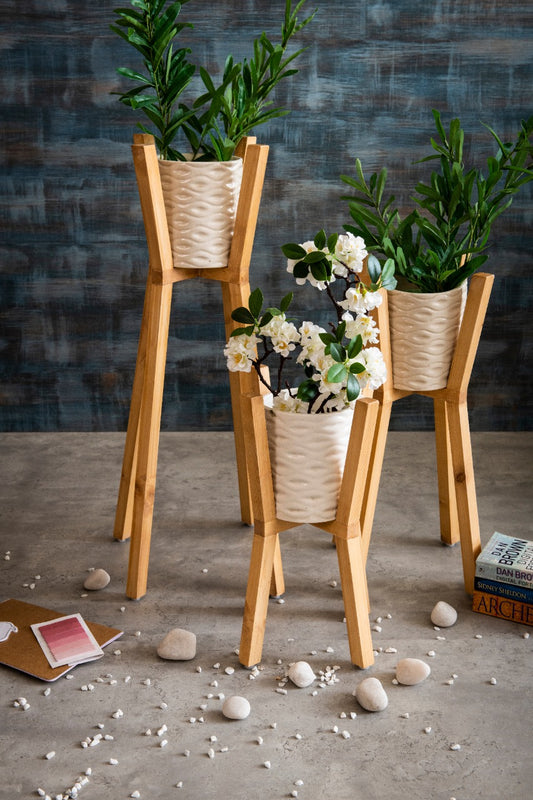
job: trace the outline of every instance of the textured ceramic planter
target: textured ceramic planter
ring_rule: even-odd
[[[199,269],[227,267],[242,178],[243,161],[239,157],[227,162],[173,161],[159,160],[160,173],[174,264],[175,268],[188,268]]]
[[[394,290],[388,293],[393,376],[394,387],[401,390],[418,391],[430,391],[446,387],[466,300],[467,288],[466,281],[462,286],[446,292],[438,293],[413,293]]]
[[[276,514],[279,519],[300,523],[328,521],[335,519],[338,499],[353,417],[353,409],[324,414],[304,414],[273,410],[267,407],[266,411],[269,446],[276,503]]]

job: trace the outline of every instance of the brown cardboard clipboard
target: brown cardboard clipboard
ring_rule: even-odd
[[[30,626],[36,623],[44,622],[64,616],[64,612],[59,612],[14,599],[10,599],[0,603],[0,621],[12,622],[19,631],[10,634],[6,640],[0,643],[0,663],[46,681],[54,681],[71,670],[75,665],[69,665],[53,668],[49,664]],[[86,621],[89,628],[100,646],[104,647],[121,636],[123,631],[96,623]]]

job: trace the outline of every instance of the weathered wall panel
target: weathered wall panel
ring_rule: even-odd
[[[1,430],[123,430],[126,424],[146,276],[146,249],[129,147],[136,119],[108,93],[118,88],[115,66],[134,65],[128,47],[108,30],[116,2],[79,0],[1,2],[2,19],[0,84],[2,100],[0,246],[1,291],[0,328],[1,357],[0,422]],[[322,225],[333,231],[349,220],[339,175],[351,172],[356,154],[369,172],[387,165],[398,196],[405,205],[419,173],[412,161],[425,154],[432,129],[431,107],[460,118],[484,158],[490,150],[480,120],[510,136],[533,110],[531,100],[533,44],[531,3],[476,0],[370,2],[363,0],[319,2],[320,14],[301,40],[310,46],[301,63],[301,74],[277,96],[295,109],[289,117],[257,131],[259,140],[272,146],[256,239],[251,277],[274,302],[291,287],[278,246],[285,241],[305,239]],[[473,429],[518,430],[530,427],[532,192],[527,188],[495,230],[495,243],[486,269],[497,277],[469,395]],[[205,280],[175,287],[163,420],[165,429],[223,429],[231,426],[227,377],[222,353],[223,329],[218,287]],[[284,2],[222,1],[212,5],[193,0],[181,13],[196,24],[190,40],[197,60],[215,70],[229,52],[244,57],[257,30],[277,31]],[[394,407],[393,428],[431,427],[431,407],[415,398]],[[301,304],[316,305],[317,298],[309,292]]]

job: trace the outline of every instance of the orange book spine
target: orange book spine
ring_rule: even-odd
[[[529,625],[533,625],[533,605],[492,594],[475,590],[473,596],[473,610],[478,613],[481,613],[519,623]]]

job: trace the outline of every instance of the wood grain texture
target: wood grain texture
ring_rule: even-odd
[[[116,66],[136,66],[127,46],[108,30],[116,2],[82,0],[12,3],[0,0],[3,21],[0,82],[2,101],[0,243],[0,429],[6,431],[122,430],[126,427],[145,287],[147,252],[130,148],[137,118],[109,93],[120,88]],[[458,115],[472,138],[467,144],[467,160],[473,143],[487,156],[490,148],[481,120],[509,137],[531,110],[533,14],[531,3],[488,0],[398,0],[387,2],[331,0],[318,2],[319,16],[300,38],[309,47],[300,63],[300,74],[277,93],[277,102],[290,104],[293,114],[257,130],[258,141],[271,147],[251,266],[251,286],[261,285],[273,304],[292,287],[279,247],[285,241],[302,241],[323,225],[331,232],[350,220],[339,175],[352,173],[355,156],[360,157],[367,173],[387,164],[399,203],[406,206],[422,167],[412,163],[426,152],[432,129],[431,107],[439,108],[446,119]],[[528,186],[494,230],[494,244],[484,270],[495,273],[496,280],[470,386],[469,403],[472,430],[521,430],[530,428],[532,192]],[[162,426],[171,430],[230,429],[231,423],[229,383],[223,356],[224,326],[219,287],[196,281],[174,287]],[[264,29],[274,36],[279,29],[284,0],[219,0],[205,16],[205,4],[194,0],[183,8],[183,19],[196,23],[189,39],[195,58],[215,72],[230,51],[237,59],[249,54],[253,35]],[[432,428],[432,403],[416,397],[397,404],[390,427],[398,429]],[[319,318],[320,297],[303,291],[296,307],[309,318]]]

